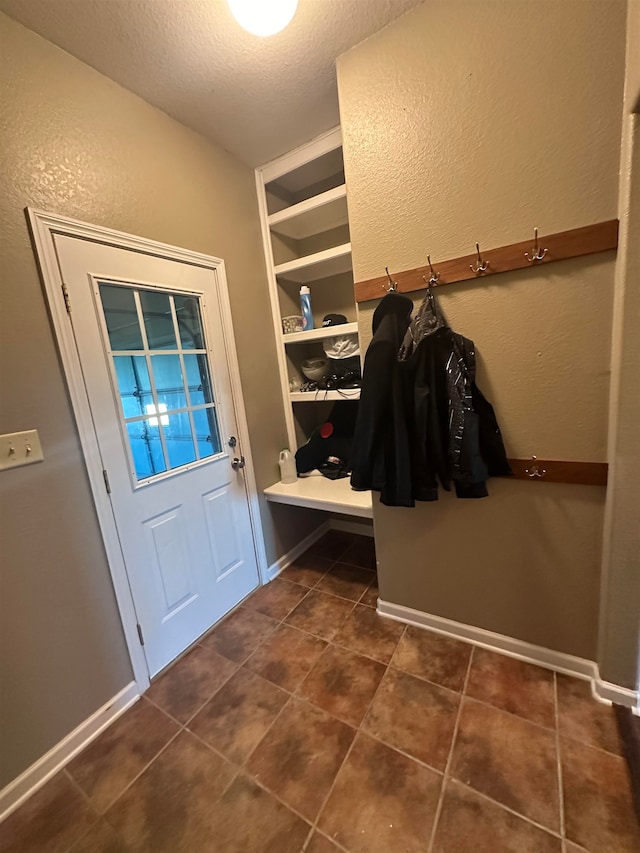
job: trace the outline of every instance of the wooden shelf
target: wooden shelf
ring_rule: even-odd
[[[343,400],[360,400],[360,388],[344,389],[340,391],[335,390],[325,391],[321,390],[308,392],[291,392],[290,397],[291,403],[306,402],[319,402]]]
[[[329,480],[318,472],[306,477],[298,479],[295,483],[286,485],[279,482],[265,489],[264,494],[269,501],[340,513],[342,514],[369,518],[373,518],[372,503],[372,495],[370,491],[363,492],[351,490],[349,477],[336,480]]]
[[[352,267],[351,256],[351,244],[348,243],[275,266],[274,271],[276,276],[285,278],[291,281],[301,284],[312,282],[350,271]]]
[[[486,271],[477,273],[472,271],[477,262],[477,253],[442,261],[432,259],[434,270],[439,276],[437,287],[463,281],[483,282],[497,274],[513,270],[545,266],[552,262],[616,249],[618,240],[618,219],[538,237],[538,243],[541,250],[547,250],[542,259],[531,262],[525,255],[532,252],[533,237],[521,242],[487,250],[481,247],[480,251],[483,261],[489,262]],[[400,272],[391,271],[391,277],[397,284],[397,292],[411,292],[425,289],[426,285],[423,276],[430,277],[430,267],[424,266]],[[356,303],[382,298],[388,285],[387,275],[355,283]]]
[[[354,322],[336,326],[324,327],[307,331],[283,334],[282,339],[285,344],[298,343],[305,343],[346,334],[358,333],[358,324]]]
[[[348,224],[348,216],[346,198],[346,184],[342,185],[284,209],[269,216],[268,223],[271,230],[277,234],[296,239],[303,239],[343,225]]]

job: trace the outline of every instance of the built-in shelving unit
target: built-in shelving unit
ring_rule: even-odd
[[[306,358],[324,355],[323,342],[337,334],[357,334],[346,189],[342,157],[341,136],[339,127],[289,154],[256,170],[257,186],[270,291],[273,323],[278,347],[279,368],[290,449],[294,450],[327,415],[327,403],[340,400],[352,401],[355,406],[360,397],[360,389],[303,392],[290,390],[291,379],[305,382],[299,365]],[[333,481],[319,475],[302,478],[290,486],[277,483],[264,491],[268,500],[371,518],[371,493],[352,491],[348,478]],[[299,289],[302,284],[310,286],[312,309],[317,328],[305,332],[283,333],[283,317],[300,314]],[[342,313],[349,321],[337,327],[322,328],[324,314]]]

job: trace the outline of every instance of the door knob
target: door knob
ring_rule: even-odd
[[[231,464],[234,470],[239,470],[245,467],[245,460],[244,456],[234,458]]]

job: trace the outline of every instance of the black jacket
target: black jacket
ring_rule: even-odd
[[[413,304],[409,298],[395,293],[388,293],[373,312],[373,336],[365,357],[361,393],[351,459],[351,484],[354,489],[381,491],[381,502],[393,505],[413,506],[407,403],[407,390],[404,385],[404,372],[399,369],[398,352],[408,327]]]
[[[438,481],[448,491],[453,480],[458,498],[475,498],[487,496],[486,481],[488,475],[510,474],[500,431],[492,407],[475,384],[475,350],[472,342],[454,333],[447,325],[434,298],[430,293],[406,331],[400,351],[392,355],[391,350],[397,339],[388,330],[398,330],[397,322],[376,325],[376,316],[381,308],[383,318],[398,315],[384,299],[374,315],[374,337],[370,348],[377,344],[373,358],[366,357],[360,408],[356,427],[351,481],[354,488],[370,488],[381,491],[381,502],[388,505],[413,506],[415,500],[432,501],[438,498]],[[384,327],[386,334],[377,334]],[[396,300],[404,298],[394,294]]]

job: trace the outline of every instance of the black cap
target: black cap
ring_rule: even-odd
[[[324,317],[322,324],[323,327],[327,327],[340,325],[348,323],[346,316],[339,314],[329,314]]]

